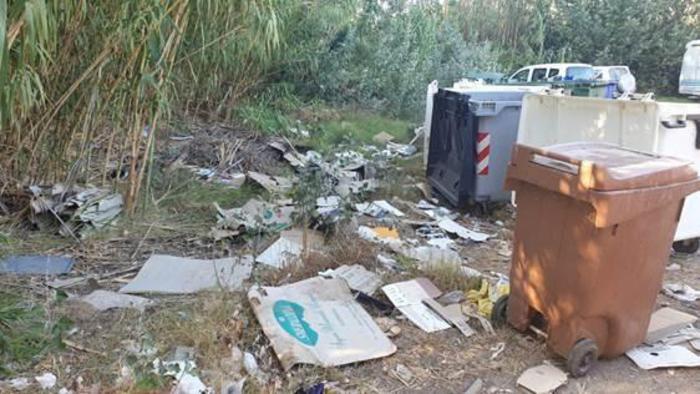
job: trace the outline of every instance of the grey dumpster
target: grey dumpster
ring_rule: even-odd
[[[486,86],[472,89],[462,89],[456,88],[440,89],[433,99],[433,106],[428,157],[427,176],[429,183],[449,202],[455,206],[462,207],[470,203],[474,203],[506,201],[510,199],[510,192],[504,190],[505,175],[512,148],[516,141],[522,100],[524,95],[545,89],[547,87],[499,86]]]

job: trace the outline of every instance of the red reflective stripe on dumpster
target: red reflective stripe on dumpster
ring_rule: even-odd
[[[478,175],[489,175],[489,170],[490,142],[490,134],[485,132],[477,132],[477,144],[476,167],[476,171]]]

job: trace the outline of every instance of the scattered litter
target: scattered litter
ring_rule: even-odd
[[[484,316],[490,316],[494,303],[503,295],[509,294],[510,290],[509,282],[507,277],[500,275],[496,285],[491,285],[486,279],[482,279],[480,290],[469,290],[467,293],[467,299],[477,306],[478,313]]]
[[[433,332],[450,328],[449,324],[424,304],[423,299],[431,299],[440,296],[440,290],[436,287],[426,278],[417,278],[417,279],[396,283],[384,286],[382,290],[393,304],[412,322],[421,329],[427,332]]]
[[[351,180],[343,179],[338,182],[334,189],[336,193],[343,197],[346,197],[350,195],[371,192],[377,189],[378,185],[377,181],[373,179],[357,180]]]
[[[462,312],[460,306],[455,304],[445,307],[438,302],[431,298],[427,298],[422,300],[424,304],[428,306],[433,311],[439,315],[440,317],[449,322],[459,330],[465,337],[469,337],[475,334],[475,331],[471,328],[467,322],[467,319]]]
[[[523,372],[517,380],[517,385],[521,386],[536,394],[543,394],[552,392],[567,382],[567,377],[566,373],[556,367],[549,364],[544,364],[530,368]]]
[[[246,372],[249,375],[259,380],[264,380],[264,376],[260,370],[257,361],[253,355],[248,352],[244,352],[243,357],[243,365]]]
[[[680,301],[693,302],[700,299],[700,292],[687,285],[678,283],[666,283],[663,287],[663,293],[671,297]]]
[[[238,231],[244,230],[249,231],[279,231],[288,227],[292,222],[292,215],[295,210],[294,205],[282,204],[278,203],[274,204],[261,201],[257,199],[250,199],[241,208],[223,209],[216,203],[214,204],[217,211],[217,228]]]
[[[189,373],[185,373],[177,382],[177,384],[173,390],[172,394],[206,394],[213,393],[212,389],[207,387],[201,380],[200,378]]]
[[[389,141],[386,145],[387,150],[392,153],[401,155],[402,156],[410,156],[416,153],[418,149],[414,146],[409,144],[402,144],[396,143]]]
[[[244,385],[247,379],[245,376],[237,381],[224,383],[222,386],[222,394],[243,394]]]
[[[399,243],[401,242],[399,237],[398,230],[394,228],[386,227],[375,227],[359,226],[357,232],[360,236],[362,238],[369,241],[379,243]]]
[[[396,260],[390,257],[385,256],[381,254],[377,254],[377,261],[383,265],[386,269],[398,271],[402,268],[400,266]]]
[[[345,280],[350,288],[350,289],[362,292],[368,295],[372,295],[382,284],[381,277],[375,273],[369,271],[362,265],[355,264],[350,266],[346,265],[343,265],[335,269],[330,269],[319,274],[324,277],[333,278],[340,278]]]
[[[696,350],[696,351],[700,351],[700,339],[696,339],[689,342],[692,348]]]
[[[379,218],[384,217],[390,215],[397,217],[402,217],[406,215],[385,200],[376,200],[370,203],[359,203],[355,205],[356,208],[359,212],[372,217]]]
[[[250,277],[252,271],[253,261],[251,256],[247,256],[209,260],[203,260],[164,255],[154,255],[149,258],[133,280],[118,291],[122,293],[156,293],[187,294],[209,289],[215,289],[220,288],[228,290],[236,290],[241,288],[242,282]]]
[[[494,346],[489,349],[492,353],[490,357],[490,360],[494,360],[499,357],[501,353],[502,354],[506,347],[506,344],[503,342],[499,342]]]
[[[25,255],[27,256],[10,256],[0,262],[0,273],[10,273],[20,275],[58,275],[68,273],[71,269],[74,263],[73,259],[69,257],[59,256]]]
[[[457,290],[443,294],[436,300],[443,305],[458,304],[464,301],[465,297],[464,292]]]
[[[483,385],[484,383],[482,379],[478,378],[476,378],[465,391],[464,394],[478,394],[482,392]]]
[[[700,357],[683,346],[677,345],[657,345],[653,346],[640,346],[627,351],[626,355],[639,367],[646,370],[658,368],[689,367],[700,367]]]
[[[669,307],[665,307],[656,311],[652,314],[646,336],[645,343],[652,344],[666,337],[684,327],[696,321],[697,317],[674,309]]]
[[[324,216],[329,216],[336,215],[340,213],[342,200],[339,196],[330,196],[326,197],[321,197],[317,199],[316,206],[316,210],[319,215]]]
[[[692,325],[688,325],[681,328],[664,338],[657,342],[660,344],[671,345],[682,344],[680,343],[691,342],[694,340],[700,339],[700,329],[696,328]]]
[[[406,256],[426,265],[433,264],[450,264],[461,265],[463,261],[461,257],[456,251],[448,249],[442,249],[437,247],[427,246],[422,246],[418,247],[406,249],[405,247],[401,252]]]
[[[26,389],[30,384],[28,379],[24,377],[20,377],[22,378],[14,378],[9,381],[9,383],[10,387],[16,390],[20,391]]]
[[[667,271],[677,271],[681,269],[681,268],[680,264],[676,263],[670,263],[666,268]]]
[[[169,139],[173,141],[185,141],[194,139],[194,136],[190,135],[181,136],[175,135],[171,135],[173,136],[169,136]]]
[[[104,311],[117,308],[131,308],[136,309],[142,312],[148,307],[155,304],[154,301],[146,298],[113,292],[104,290],[96,290],[89,294],[78,298],[77,301],[84,302],[88,304],[98,311]]]
[[[41,229],[48,224],[59,226],[59,233],[65,236],[75,236],[80,232],[103,227],[115,219],[121,212],[123,208],[123,200],[121,194],[113,193],[109,190],[91,187],[83,187],[77,186],[67,187],[61,184],[56,184],[50,187],[29,186],[31,197],[30,204],[32,216],[29,220]]]
[[[402,364],[396,364],[395,368],[391,372],[391,374],[405,385],[409,387],[414,384],[415,377],[413,373],[407,367]]]
[[[470,230],[460,225],[453,220],[448,218],[443,218],[438,222],[438,226],[447,232],[455,234],[459,236],[460,238],[472,240],[476,242],[481,242],[485,241],[489,238],[488,234],[478,232]]]
[[[394,140],[395,138],[394,136],[390,134],[383,131],[373,136],[372,141],[378,144],[385,144]]]
[[[319,365],[325,367],[338,366],[387,356],[396,352],[396,347],[383,333],[365,310],[354,300],[346,283],[340,279],[328,279],[315,277],[280,287],[253,287],[247,294],[256,316],[285,370],[299,363]]]
[[[296,262],[304,250],[304,234],[306,231],[306,239],[307,243],[306,247],[310,250],[317,250],[323,245],[323,238],[321,234],[312,230],[296,229],[291,230],[282,231],[278,240],[276,241],[261,253],[254,261],[276,268],[280,268]]]
[[[390,338],[398,336],[402,331],[397,321],[389,317],[379,317],[374,319],[375,321],[382,331]]]
[[[41,388],[45,390],[53,388],[57,381],[57,378],[53,373],[47,372],[43,374],[35,377],[35,379],[39,384]]]
[[[259,172],[249,171],[247,174],[248,178],[254,181],[260,185],[270,193],[276,193],[283,194],[291,190],[293,185],[293,181],[289,178],[278,176],[270,176]]]
[[[455,245],[454,241],[448,238],[444,237],[445,238],[433,238],[428,240],[427,243],[428,245],[432,246],[445,250],[450,249]]]
[[[63,279],[61,278],[57,278],[53,280],[47,282],[46,285],[51,288],[58,289],[70,288],[87,280],[87,277],[74,277],[72,278],[67,278]]]

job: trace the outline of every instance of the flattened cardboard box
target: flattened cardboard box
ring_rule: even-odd
[[[257,318],[270,341],[283,367],[287,370],[296,364],[313,364],[325,367],[338,366],[387,356],[396,352],[396,347],[381,330],[367,312],[354,300],[345,281],[341,279],[328,279],[316,277],[280,287],[254,287],[249,290],[248,297]]]

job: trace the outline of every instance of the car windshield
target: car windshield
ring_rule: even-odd
[[[589,66],[576,66],[567,68],[566,76],[566,80],[593,80],[595,77],[595,72],[593,68]]]

